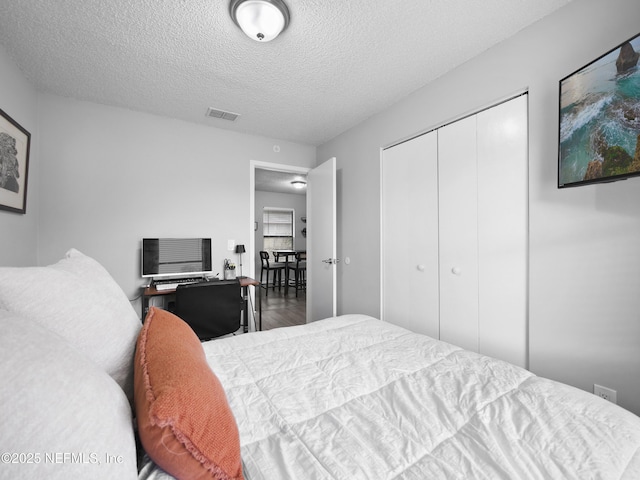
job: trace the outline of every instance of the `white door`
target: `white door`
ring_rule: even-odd
[[[478,351],[478,257],[477,244],[478,240],[477,193],[476,116],[471,116],[438,129],[440,225],[439,226],[440,266],[440,339],[473,351]]]
[[[528,184],[527,173],[528,158],[527,145],[527,96],[524,95],[477,114],[478,190],[478,236],[479,280],[479,352],[484,354],[502,359],[523,367],[527,368],[527,279]]]
[[[315,321],[337,315],[337,261],[336,210],[336,161],[335,156],[309,172],[307,178],[307,228],[308,232],[307,253],[307,322]]]
[[[438,231],[438,194],[437,175],[438,169],[437,132],[433,131],[384,150],[382,157],[381,245],[382,319],[416,332],[439,338]]]

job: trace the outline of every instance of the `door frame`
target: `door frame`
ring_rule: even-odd
[[[439,131],[472,116],[479,117],[488,111],[524,97],[524,114],[526,127],[524,133],[524,147],[525,157],[524,176],[525,188],[524,192],[525,202],[524,210],[525,214],[524,240],[523,244],[524,252],[524,273],[523,277],[524,285],[523,313],[524,317],[523,321],[524,333],[517,341],[523,341],[522,350],[515,354],[518,358],[509,357],[508,361],[524,368],[529,368],[529,287],[530,265],[529,215],[530,195],[528,179],[530,165],[529,160],[529,129],[530,125],[529,90],[526,88],[518,92],[503,98],[484,107],[421,133],[393,143],[380,149],[380,205],[381,219],[380,240],[381,244],[380,253],[381,272],[380,291],[380,307],[381,315],[384,311],[385,293],[383,277],[384,273],[385,236],[384,215],[384,183],[383,179],[384,167],[384,152],[388,149],[433,131]],[[481,342],[482,332],[479,327],[476,341],[477,347],[476,351],[490,355],[499,355],[493,346],[488,347],[494,349],[489,351]],[[479,312],[476,322],[480,326],[482,320]],[[501,306],[501,300],[499,299],[493,303]],[[441,327],[439,339],[443,339],[442,329]],[[475,349],[462,344],[463,348]],[[443,269],[440,269],[439,274],[442,278]],[[440,150],[437,155],[440,162]],[[515,355],[508,351],[507,355]],[[511,337],[509,343],[514,343]],[[453,340],[445,338],[448,342]],[[442,313],[442,302],[440,307]],[[464,331],[464,326],[460,329]],[[480,288],[478,284],[478,293]]]
[[[255,230],[254,228],[256,220],[255,213],[255,173],[256,169],[269,170],[290,173],[296,173],[306,175],[312,168],[308,167],[304,167],[253,160],[250,160],[249,183],[249,222],[248,229],[249,247],[247,251],[249,259],[249,267],[248,271],[252,273],[254,279],[258,278],[258,274],[255,263]],[[254,305],[256,304],[254,298]]]

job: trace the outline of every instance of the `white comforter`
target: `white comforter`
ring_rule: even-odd
[[[203,345],[211,366],[224,386],[239,427],[245,475],[248,480],[383,479],[620,479],[640,480],[640,418],[589,393],[535,376],[523,369],[431,339],[363,315],[348,315],[299,327],[293,327],[209,342]]]

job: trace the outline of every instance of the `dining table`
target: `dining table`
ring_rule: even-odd
[[[306,250],[283,250],[274,250],[273,252],[274,258],[276,262],[282,262],[284,259],[285,267],[285,295],[289,294],[288,293],[289,281],[289,265],[290,259],[296,260],[295,259],[297,253],[306,253]]]

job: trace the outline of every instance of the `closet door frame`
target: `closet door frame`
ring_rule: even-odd
[[[484,107],[458,117],[426,131],[435,132],[451,124],[482,113],[522,96],[519,101],[525,105],[524,126],[520,125],[524,139],[524,145],[516,155],[520,155],[523,160],[520,170],[520,179],[505,190],[519,189],[521,205],[514,208],[510,208],[501,213],[503,224],[513,224],[513,220],[517,219],[521,246],[516,253],[517,259],[516,264],[508,260],[499,264],[491,265],[487,277],[487,257],[483,259],[478,258],[478,303],[490,302],[492,308],[483,310],[479,308],[476,317],[477,330],[476,340],[470,342],[467,348],[489,355],[503,358],[512,363],[528,368],[528,286],[529,282],[528,207],[529,196],[528,185],[528,89],[523,89],[506,96]],[[385,272],[383,267],[385,246],[384,201],[384,171],[382,166],[384,151],[400,143],[410,141],[420,135],[381,148],[380,167],[381,181],[380,186],[381,208],[381,318],[384,319],[385,305]],[[496,207],[501,201],[499,195],[493,198],[490,194],[486,199],[486,190],[480,189],[478,201],[482,202],[478,207],[478,223],[486,223],[486,213]],[[478,249],[480,256],[498,242],[492,232],[488,234],[484,226],[479,226],[477,235],[478,239]],[[501,309],[505,299],[512,304],[511,309],[516,313],[511,317],[504,315],[497,321],[493,314]],[[502,301],[499,293],[487,296],[486,290],[490,287],[483,284],[484,278],[495,284],[503,283]],[[497,171],[494,166],[478,173],[478,177],[495,175]],[[505,279],[517,277],[521,280],[505,288]],[[480,155],[492,155],[491,151],[480,145]],[[489,332],[496,329],[500,330],[499,335],[494,337]],[[442,338],[442,328],[441,323],[438,328],[440,338]],[[443,303],[439,300],[439,310]]]

